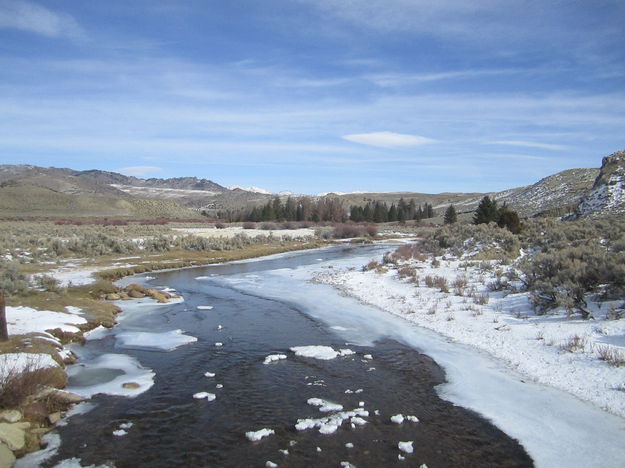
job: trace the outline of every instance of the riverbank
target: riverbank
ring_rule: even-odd
[[[328,272],[317,276],[314,280],[332,286],[366,304],[374,306],[414,324],[436,332],[456,342],[471,346],[485,352],[531,381],[562,390],[622,418],[625,417],[625,364],[622,359],[625,354],[625,321],[609,319],[612,303],[590,304],[593,320],[569,317],[560,310],[548,315],[536,315],[532,310],[528,293],[507,294],[496,290],[497,281],[501,279],[497,261],[472,262],[447,256],[433,259],[413,260],[398,263],[374,264],[362,268]]]

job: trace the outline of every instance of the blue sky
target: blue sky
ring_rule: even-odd
[[[529,184],[558,171],[575,167],[600,167],[602,157],[625,147],[625,3],[621,0],[476,0],[351,0],[111,1],[57,0],[43,1],[0,0],[0,163],[111,170],[144,177],[199,176],[224,184],[257,185],[273,191],[290,190],[300,193],[359,190],[436,192],[453,191],[491,191]]]

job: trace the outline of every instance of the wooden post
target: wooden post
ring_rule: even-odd
[[[0,291],[0,341],[8,341],[8,334],[6,316],[5,303],[5,299],[4,294]]]

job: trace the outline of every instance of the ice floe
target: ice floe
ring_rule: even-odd
[[[298,356],[311,358],[323,360],[330,360],[335,358],[341,354],[329,346],[315,345],[310,345],[308,346],[302,346],[290,347],[291,351],[295,353]]]
[[[412,454],[414,449],[413,448],[413,441],[401,441],[399,442],[398,443],[398,449],[402,451],[409,454]]]
[[[278,466],[277,464],[271,461],[267,461],[265,465],[266,468],[277,468]]]
[[[198,399],[205,399],[208,401],[213,401],[216,399],[216,395],[212,393],[206,392],[198,392],[193,395],[193,398]]]
[[[123,332],[116,335],[117,342],[116,347],[151,349],[171,351],[180,346],[188,344],[197,341],[197,338],[189,335],[185,335],[182,330],[178,329],[170,331],[157,333],[145,332]]]
[[[197,306],[197,309],[200,310],[211,310],[215,307],[211,306],[205,305],[204,305]]]
[[[343,410],[343,406],[339,404],[318,398],[309,398],[307,401],[308,404],[312,406],[318,407],[319,411],[324,412],[330,412],[339,411]]]
[[[265,437],[275,434],[275,431],[272,429],[264,428],[257,431],[250,431],[245,433],[246,437],[251,441],[258,441]]]
[[[216,374],[211,372],[205,372],[204,376],[208,378],[212,378],[215,377]]]
[[[337,431],[340,426],[346,421],[354,417],[369,417],[369,412],[361,408],[358,408],[350,411],[341,411],[326,417],[316,419],[314,418],[298,419],[295,427],[298,431],[302,431],[315,428],[318,428],[319,432],[323,434],[331,434]]]
[[[269,364],[277,361],[287,359],[287,355],[283,354],[274,354],[266,356],[263,363],[265,364]]]

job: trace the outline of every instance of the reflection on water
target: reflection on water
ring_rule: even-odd
[[[89,413],[75,416],[60,430],[64,444],[50,465],[63,458],[79,457],[85,465],[113,461],[117,467],[225,466],[264,466],[268,460],[280,466],[339,466],[342,461],[358,466],[463,466],[531,466],[531,460],[517,443],[472,413],[439,399],[434,389],[445,377],[432,360],[393,340],[384,340],[367,347],[345,342],[334,329],[312,319],[289,302],[288,290],[283,301],[263,298],[262,291],[233,290],[222,278],[239,273],[262,275],[269,270],[319,262],[319,251],[289,258],[158,274],[152,284],[173,287],[186,298],[184,303],[158,307],[123,319],[115,333],[140,332],[161,333],[179,329],[199,339],[170,351],[131,348],[127,353],[156,373],[154,387],[134,398],[96,396],[97,407]],[[316,428],[296,430],[297,420],[322,418],[333,415],[307,403],[313,397],[339,404],[346,411],[359,409],[365,424],[347,419],[333,434],[323,434]],[[354,352],[328,360],[297,356],[289,348],[306,345],[327,345],[336,350],[348,348]],[[109,354],[115,346],[114,336],[87,344],[85,355]],[[275,433],[254,443],[244,433],[269,428]],[[418,416],[419,422],[393,423],[391,417],[398,414]],[[412,440],[415,453],[400,452],[398,443]],[[215,393],[214,402],[192,398],[198,392]],[[113,432],[128,421],[133,423],[124,436],[113,436]],[[272,354],[285,354],[288,358],[265,364],[265,358]],[[351,254],[344,252],[324,251],[324,259]],[[109,370],[90,375],[99,380]],[[80,373],[72,377],[81,381]]]

